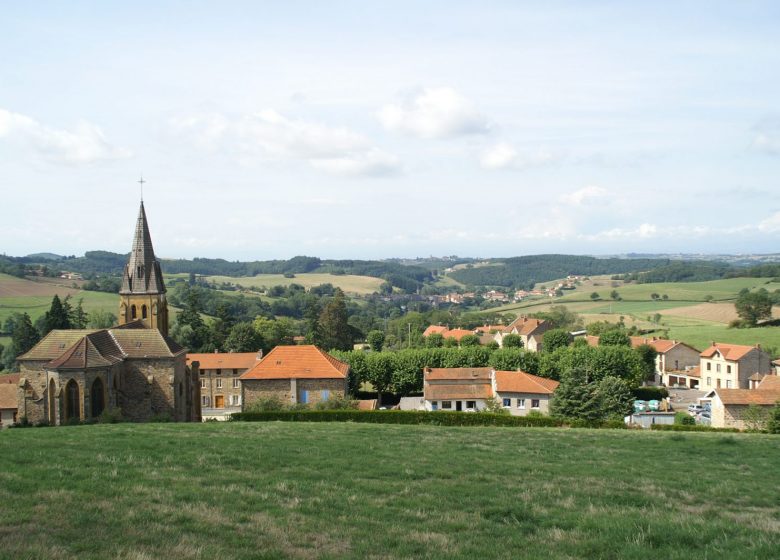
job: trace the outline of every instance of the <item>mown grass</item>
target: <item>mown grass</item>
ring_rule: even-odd
[[[49,310],[54,293],[58,293],[55,286],[55,290],[52,295],[40,296],[0,297],[0,324],[15,312],[29,314],[33,322],[39,317]],[[116,315],[119,305],[119,296],[115,294],[87,291],[76,291],[71,298],[72,305],[76,305],[79,299],[83,299],[83,309],[88,312],[99,309],[109,311]],[[64,294],[68,292],[63,290]]]
[[[637,558],[773,558],[780,546],[780,438],[770,436],[508,428],[457,428],[348,424],[226,423],[193,425],[108,425],[4,431],[0,435],[0,558]]]

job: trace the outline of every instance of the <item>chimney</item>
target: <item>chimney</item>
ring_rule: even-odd
[[[261,348],[257,353],[256,357],[256,361],[260,361],[263,357],[263,351]]]
[[[214,350],[214,354],[218,354],[219,352],[219,350],[215,348]]]

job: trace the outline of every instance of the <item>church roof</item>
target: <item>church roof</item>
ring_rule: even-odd
[[[46,366],[53,369],[83,369],[95,367],[106,367],[128,358],[170,358],[186,352],[184,348],[155,329],[140,329],[132,328],[117,328],[98,330],[53,330],[28,352],[16,359],[22,361],[31,360],[48,362]]]
[[[155,257],[143,202],[141,202],[134,238],[133,244],[128,262],[124,270],[120,294],[157,294],[166,292],[159,262]]]

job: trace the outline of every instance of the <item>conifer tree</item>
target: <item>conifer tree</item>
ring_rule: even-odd
[[[319,326],[321,341],[321,345],[327,350],[337,349],[338,350],[350,350],[353,344],[351,331],[348,321],[348,314],[345,299],[345,295],[341,289],[336,289],[332,300],[326,304],[319,316]]]
[[[61,301],[58,295],[54,294],[50,308],[46,313],[44,317],[41,335],[44,336],[52,330],[59,329],[68,329],[72,328],[68,311],[70,305]]]

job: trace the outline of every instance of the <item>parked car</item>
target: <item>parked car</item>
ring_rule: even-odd
[[[703,406],[697,404],[691,403],[688,408],[688,412],[691,416],[695,416],[705,410]]]
[[[707,411],[703,411],[695,418],[697,419],[697,423],[703,425],[711,425],[711,414]]]

